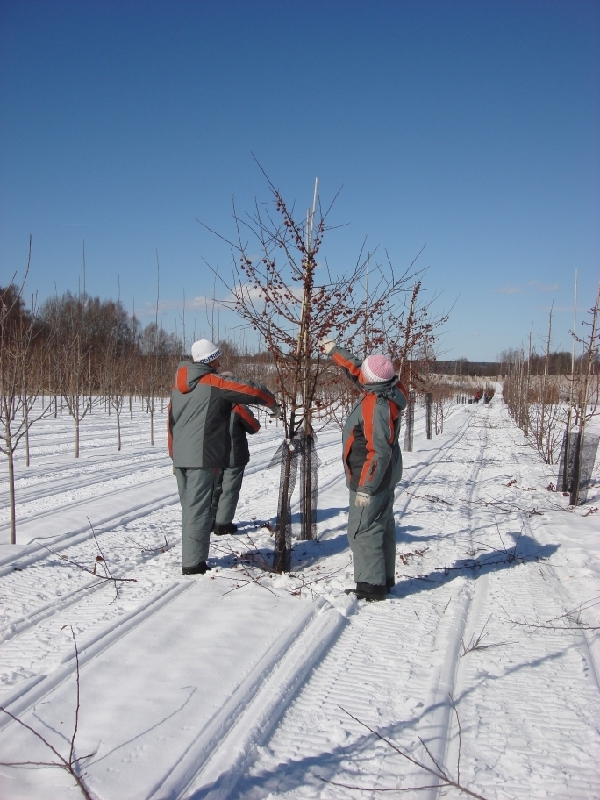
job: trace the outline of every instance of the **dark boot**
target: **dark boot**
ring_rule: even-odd
[[[387,593],[387,589],[386,585],[376,585],[363,582],[358,582],[355,589],[350,589],[346,590],[346,594],[355,594],[358,599],[363,599],[369,602],[374,601],[380,601],[385,599]]]
[[[187,575],[204,574],[212,568],[207,565],[206,561],[200,561],[196,566],[190,567],[182,567],[182,575]]]
[[[232,522],[223,524],[215,523],[214,528],[214,533],[219,536],[223,535],[236,533],[239,527]]]
[[[388,594],[395,585],[395,581],[394,577],[390,577],[392,578],[386,578],[386,585]]]

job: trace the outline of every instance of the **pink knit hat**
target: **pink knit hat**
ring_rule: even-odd
[[[395,376],[395,369],[390,359],[383,355],[379,354],[375,354],[368,357],[362,362],[361,371],[361,382],[365,384],[380,383],[390,380]]]

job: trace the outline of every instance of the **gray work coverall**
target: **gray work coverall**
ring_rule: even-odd
[[[238,403],[275,406],[276,399],[265,386],[231,376],[219,376],[210,363],[200,363],[184,360],[178,367],[169,407],[169,451],[172,457],[182,508],[182,568],[195,567],[208,557],[212,519],[212,495],[220,470],[228,465],[231,451],[230,419],[233,406]]]
[[[230,432],[232,444],[229,465],[221,471],[213,495],[213,519],[217,525],[227,525],[233,521],[238,502],[245,468],[250,458],[247,433],[252,435],[260,430],[261,425],[247,405],[238,404],[233,407],[230,424]]]
[[[363,390],[363,396],[356,402],[347,419],[343,431],[343,458],[349,495],[348,539],[354,558],[354,578],[356,582],[379,586],[392,585],[395,576],[396,534],[393,506],[395,487],[402,475],[402,459],[398,441],[400,426],[400,413],[406,406],[407,402],[404,389],[396,377],[386,382],[370,384],[360,382],[360,369],[362,362],[345,349],[336,346],[329,352],[333,362],[345,370],[350,379]],[[356,494],[358,490],[371,496],[370,504],[361,508],[355,505]]]

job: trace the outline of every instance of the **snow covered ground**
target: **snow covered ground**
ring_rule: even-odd
[[[269,424],[250,441],[252,455],[238,510],[240,534],[214,540],[208,576],[182,577],[180,570],[180,511],[160,416],[156,448],[149,447],[149,420],[139,409],[125,419],[123,450],[117,454],[114,420],[97,410],[83,422],[80,460],[72,458],[72,421],[67,417],[43,420],[32,430],[32,467],[17,466],[18,546],[9,546],[6,466],[1,474],[0,547],[1,618],[0,703],[69,760],[77,696],[73,633],[79,658],[80,706],[74,758],[92,797],[104,800],[239,798],[425,798],[474,796],[488,798],[600,798],[600,660],[599,623],[600,525],[600,472],[585,506],[569,510],[566,497],[546,489],[558,470],[543,466],[512,423],[498,393],[489,406],[455,406],[442,435],[428,441],[418,432],[413,453],[404,454],[405,473],[396,498],[398,542],[397,583],[387,602],[368,604],[350,599],[342,590],[353,585],[351,559],[345,536],[348,501],[340,464],[340,431],[332,427],[319,433],[319,541],[296,543],[291,576],[276,576],[265,570],[273,540],[262,522],[275,516],[279,470],[268,466],[282,431]],[[81,798],[82,794],[71,774],[54,766],[0,767],[0,798]],[[59,758],[31,731],[0,713],[0,762],[54,762]],[[106,567],[121,583],[100,579]]]

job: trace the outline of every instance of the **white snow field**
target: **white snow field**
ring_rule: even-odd
[[[600,476],[597,464],[587,504],[573,510],[561,494],[546,489],[558,471],[543,465],[509,418],[499,391],[490,405],[455,406],[443,434],[427,442],[420,417],[413,453],[404,453],[405,474],[397,490],[397,583],[386,602],[367,604],[343,593],[353,585],[351,557],[345,535],[348,499],[341,467],[340,430],[332,427],[319,432],[319,541],[295,543],[292,575],[276,576],[264,569],[274,542],[263,521],[274,521],[280,468],[268,465],[283,434],[271,423],[250,440],[251,457],[238,510],[239,535],[214,538],[207,576],[182,577],[180,567],[180,509],[165,440],[165,413],[158,417],[156,447],[149,447],[149,418],[138,409],[124,416],[123,450],[116,452],[115,420],[96,409],[83,423],[80,460],[73,459],[72,422],[67,416],[42,420],[32,431],[30,469],[17,462],[18,546],[9,545],[7,467],[1,472],[0,551],[1,614],[0,703],[30,729],[0,711],[0,762],[54,762],[71,754],[79,674],[80,704],[73,758],[91,797],[100,800],[339,798],[595,798],[600,797],[600,583]],[[84,796],[72,775],[62,768],[34,764],[0,767],[0,798],[65,800]],[[106,569],[122,582],[102,581]]]

